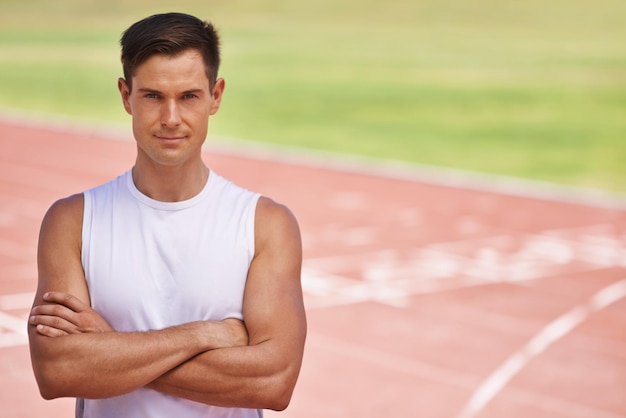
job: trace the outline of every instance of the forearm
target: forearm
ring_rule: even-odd
[[[169,370],[207,349],[196,335],[197,323],[157,331],[124,333],[114,332],[77,334],[53,338],[38,334],[34,327],[30,327],[33,366],[42,396],[47,399],[66,396],[92,398],[103,398],[124,394],[143,386]]]
[[[276,356],[277,349],[271,341],[256,345],[221,349],[205,352],[171,370],[148,385],[149,388],[171,395],[217,406],[267,409],[283,410],[289,402],[300,368],[300,358],[292,359],[288,356]]]

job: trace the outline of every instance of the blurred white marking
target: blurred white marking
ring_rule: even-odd
[[[512,356],[490,376],[483,383],[474,393],[468,402],[456,418],[472,418],[478,415],[489,402],[507,385],[510,380],[534,358],[559,339],[570,332],[592,314],[603,309],[626,296],[626,279],[615,283],[599,291],[590,299],[588,303],[577,306],[548,325],[537,334],[521,349]]]
[[[0,312],[0,328],[3,328],[24,336],[27,336],[27,324],[26,319],[21,319],[5,313]]]
[[[4,313],[0,311],[0,329],[5,329],[11,331],[7,333],[0,331],[0,348],[20,345],[24,345],[28,343],[27,332],[27,324],[25,319],[20,319]]]
[[[331,206],[337,209],[348,211],[355,211],[360,210],[367,207],[367,197],[363,193],[357,192],[339,192],[332,197],[330,202]]]
[[[374,242],[377,231],[373,228],[369,227],[355,227],[357,228],[352,228],[341,231],[343,235],[343,241],[345,245],[350,246],[361,246],[368,245]]]
[[[0,333],[0,348],[24,345],[28,344],[28,338],[23,335],[12,333]]]
[[[423,215],[421,209],[417,208],[404,208],[399,210],[395,211],[393,218],[397,220],[401,225],[407,228],[417,227],[423,223]]]
[[[4,295],[0,295],[0,310],[10,310],[30,308],[33,302],[34,298],[34,292],[28,292],[24,293],[12,294]]]
[[[384,282],[376,282],[370,283],[350,278],[318,271],[304,266],[302,270],[301,279],[303,290],[306,294],[313,296],[322,297],[306,304],[307,309],[320,308],[324,308],[332,306],[338,306],[370,301],[376,301],[396,307],[407,307],[409,300],[410,292],[396,286],[388,285]]]
[[[457,221],[456,227],[457,231],[460,235],[471,235],[476,233],[480,231],[481,225],[477,218],[470,216],[461,216]]]
[[[21,318],[2,312],[2,310],[8,310],[27,309],[31,307],[35,293],[30,292],[5,295],[0,295],[0,348],[24,345],[28,344],[27,331],[27,326],[26,317]]]

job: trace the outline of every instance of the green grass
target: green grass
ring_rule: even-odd
[[[220,113],[212,122],[212,133],[261,141],[504,174],[617,191],[626,191],[626,41],[626,4],[621,0],[602,0],[594,2],[556,0],[523,2],[479,0],[473,2],[389,0],[302,1],[250,0],[227,2],[184,1],[154,4],[145,0],[132,2],[63,0],[59,2],[4,0],[0,20],[0,107],[61,114],[96,122],[128,123],[115,87],[120,71],[117,42],[122,31],[132,22],[148,14],[172,9],[193,13],[212,20],[222,29],[224,62],[221,74],[227,81],[226,96]]]

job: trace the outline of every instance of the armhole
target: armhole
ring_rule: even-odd
[[[256,249],[256,243],[255,228],[256,214],[261,195],[255,192],[251,200],[250,207],[248,211],[248,216],[246,230],[247,228],[247,238],[249,243],[248,248],[249,248],[248,261],[249,265],[251,263],[255,255]]]
[[[84,418],[84,399],[80,398],[76,398],[75,409],[75,417],[78,418]]]
[[[86,268],[89,264],[88,265],[88,260],[91,231],[92,221],[92,193],[89,191],[84,191],[83,194],[83,199],[84,203],[83,212],[82,230],[81,237],[81,261],[86,274]]]

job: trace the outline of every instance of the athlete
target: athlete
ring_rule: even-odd
[[[131,116],[137,154],[133,168],[108,183],[53,203],[42,221],[38,251],[38,287],[28,323],[32,366],[43,398],[76,397],[76,417],[261,417],[263,409],[284,410],[290,401],[301,366],[306,332],[306,323],[300,279],[301,243],[297,221],[285,206],[233,184],[209,169],[200,156],[207,133],[209,118],[219,110],[226,82],[217,76],[220,61],[218,36],[212,25],[185,14],[170,13],[148,17],[128,27],[121,40],[124,77],[117,81],[124,108]]]

